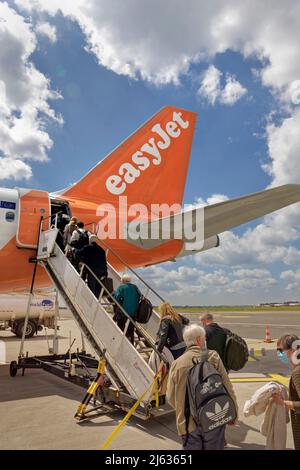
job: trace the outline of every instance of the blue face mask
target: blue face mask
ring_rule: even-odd
[[[288,357],[285,351],[281,352],[282,351],[277,351],[278,359],[284,364],[290,364],[289,358]]]

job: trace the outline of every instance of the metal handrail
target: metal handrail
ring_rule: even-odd
[[[165,302],[165,299],[158,294],[138,273],[132,268],[116,253],[114,249],[113,249],[105,242],[99,238],[97,237],[101,245],[102,244],[103,244],[105,248],[113,254],[121,263],[125,265],[127,269],[135,275],[153,294],[163,302]],[[86,227],[90,225],[98,226],[100,224],[98,223],[92,222],[90,223],[85,225]]]
[[[152,348],[160,358],[161,360],[165,361],[165,359],[161,353],[157,349],[154,342],[153,342],[151,337],[146,336],[144,332],[140,329],[130,316],[127,313],[123,308],[121,304],[116,300],[101,281],[91,269],[84,263],[81,264],[90,271],[93,276],[101,286],[108,294],[108,295],[112,300],[129,320],[132,324],[133,323],[136,329],[144,339],[150,344]],[[125,262],[122,259],[108,244],[101,240],[97,237],[98,241],[104,245],[107,250],[112,252],[115,257],[123,264],[153,293],[164,303],[164,300],[148,283]],[[88,225],[98,226],[98,223],[92,222],[85,225],[85,227],[90,226]],[[82,279],[83,268],[80,273],[80,278]],[[43,223],[44,219],[41,224],[41,231],[42,229]],[[57,224],[57,217],[55,220]]]
[[[91,270],[89,266],[82,262],[82,266],[79,275],[80,273],[80,278],[83,279],[82,275],[84,271],[85,268],[89,271],[96,280],[99,283],[103,290],[105,290],[112,301],[113,303],[117,305],[117,306],[128,320],[132,323],[141,336],[151,345],[151,347],[160,358],[160,359],[165,361],[165,359],[162,354],[158,351],[155,344],[152,340],[152,338],[148,338],[133,319],[130,316],[119,302],[115,298],[109,291],[107,288],[94,272]],[[123,332],[122,332],[124,336],[127,330],[126,326]],[[101,306],[100,298],[100,296],[97,300],[100,304]],[[102,294],[101,298],[104,295]]]

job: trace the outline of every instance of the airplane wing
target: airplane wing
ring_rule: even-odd
[[[285,207],[300,201],[300,185],[290,184],[266,190],[235,199],[200,208],[191,209],[189,219],[189,223],[195,227],[197,216],[201,211],[204,222],[203,238],[207,239],[228,230],[251,221]],[[139,232],[148,236],[131,236],[131,228],[129,223],[128,230],[128,241],[145,249],[149,249],[159,245],[171,239],[181,239],[186,242],[191,240],[186,240],[183,222],[180,237],[178,231],[178,222],[186,212],[154,221],[149,223],[143,222],[139,224]],[[170,232],[170,237],[167,236],[166,230],[163,226],[162,221],[169,222]],[[151,233],[154,233],[158,231],[159,235],[155,240],[151,239]],[[133,229],[136,230],[136,224]]]
[[[212,235],[219,234],[225,231],[246,223],[285,207],[300,201],[300,185],[285,185],[282,186],[252,194],[246,196],[205,207],[204,212],[204,227],[205,239]]]

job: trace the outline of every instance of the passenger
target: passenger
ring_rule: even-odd
[[[101,286],[100,284],[93,274],[101,281],[107,277],[107,267],[106,256],[105,252],[101,246],[97,242],[98,239],[96,235],[92,234],[89,237],[89,244],[80,249],[74,249],[74,255],[77,261],[81,261],[91,269],[86,270],[88,286],[98,300],[101,290]]]
[[[280,406],[285,406],[289,411],[290,409],[293,436],[294,442],[295,450],[300,450],[300,341],[297,335],[284,335],[277,341],[277,351],[279,359],[286,364],[291,364],[293,369],[289,385],[289,400],[285,400],[279,395],[274,395],[273,400]]]
[[[60,211],[57,216],[57,219],[55,214],[53,217],[53,225],[57,222],[57,226],[58,232],[56,242],[63,252],[64,250],[64,230],[66,226],[69,222],[70,221],[70,217],[66,214],[65,214]]]
[[[222,360],[225,367],[225,354],[227,334],[223,328],[214,322],[214,316],[210,313],[204,313],[200,319],[201,323],[205,330],[206,335],[207,349],[218,351],[217,352]]]
[[[68,249],[69,251],[70,245],[71,237],[74,231],[77,227],[77,218],[75,217],[71,217],[70,222],[65,226],[64,233],[64,241],[65,251],[67,255]]]
[[[77,227],[73,232],[70,240],[70,244],[72,248],[80,249],[89,244],[89,237],[90,233],[88,231],[84,230],[84,223],[82,222],[78,222]]]
[[[131,278],[128,274],[124,274],[121,279],[122,283],[116,290],[113,295],[116,300],[121,304],[123,308],[130,317],[135,320],[138,307],[141,295],[136,285],[131,282]],[[117,308],[114,317],[114,319],[118,325],[121,330],[124,331],[128,319],[121,310]],[[134,324],[130,321],[127,328],[126,335],[130,342],[134,345]]]
[[[175,360],[184,353],[186,349],[186,346],[183,340],[183,327],[189,324],[189,320],[177,313],[175,309],[168,303],[162,303],[159,308],[159,311],[161,319],[156,341],[157,350],[161,353],[166,346],[171,352]]]
[[[66,226],[70,221],[70,219],[69,215],[65,214],[66,213],[59,212],[57,219],[57,228],[63,233]]]
[[[186,440],[185,398],[188,373],[194,364],[193,360],[204,358],[212,365],[221,376],[223,384],[234,403],[236,410],[236,416],[238,413],[238,408],[235,394],[231,383],[221,360],[217,352],[206,350],[205,341],[205,330],[199,325],[193,324],[188,326],[184,329],[183,336],[187,349],[178,359],[174,361],[170,369],[166,394],[169,404],[175,409],[178,434],[181,436],[183,444],[183,450],[224,450],[224,442],[225,426],[223,426],[205,433],[196,424],[191,416],[188,424],[188,439]],[[235,424],[235,421],[229,424]]]

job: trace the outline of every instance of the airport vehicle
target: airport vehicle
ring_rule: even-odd
[[[31,302],[29,319],[25,337],[30,338],[44,327],[51,329],[55,329],[56,301],[56,294],[53,290],[42,293],[43,292],[35,292]],[[22,336],[24,324],[28,301],[28,293],[18,293],[0,294],[0,330],[10,329],[17,337],[21,338]],[[57,313],[59,319],[61,314],[65,314],[68,310],[61,297],[58,297],[58,309]]]
[[[57,193],[52,194],[42,190],[32,189],[0,189],[0,292],[7,292],[18,289],[21,291],[29,288],[33,267],[28,261],[35,254],[41,211],[50,226],[57,213],[76,216],[87,225],[95,223],[104,225],[108,222],[116,224],[116,234],[107,238],[109,246],[117,252],[127,265],[134,267],[143,267],[175,259],[182,256],[219,246],[219,233],[299,201],[300,197],[300,185],[287,185],[205,207],[189,210],[193,222],[201,210],[204,218],[203,243],[192,242],[185,239],[183,225],[180,234],[176,226],[177,218],[170,211],[171,206],[181,207],[196,118],[195,113],[167,105],[114,150],[79,181],[70,187]],[[130,237],[130,225],[138,218],[136,204],[142,204],[147,210],[147,214],[139,214],[139,223],[151,227],[161,220],[170,220],[173,231],[167,239],[161,231],[156,240]],[[44,268],[39,265],[36,277],[36,288],[50,287],[52,283]],[[119,271],[124,269],[124,265],[111,256],[111,264]],[[125,226],[129,227],[127,240],[123,235]],[[121,222],[127,221],[120,230]]]
[[[28,300],[28,294],[22,294],[10,293],[0,295],[0,329],[5,329],[10,328],[15,335],[20,338],[22,337],[23,330]],[[50,328],[54,328],[55,314],[56,314],[55,305],[55,294],[49,294],[45,295],[41,294],[35,294],[31,302],[30,315],[26,331],[26,338],[30,338],[38,331],[42,330],[43,326]]]

